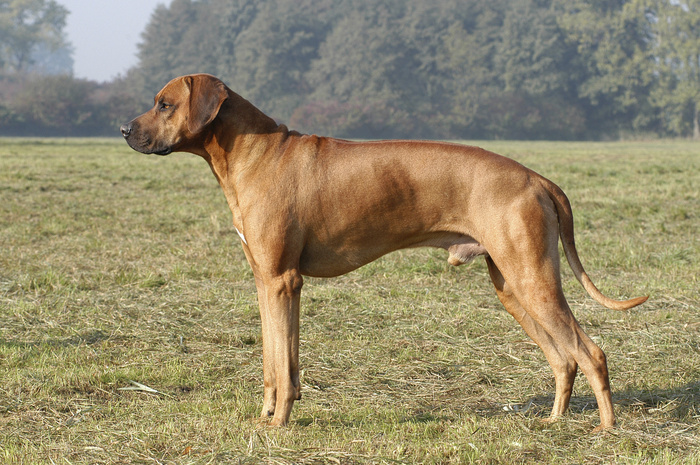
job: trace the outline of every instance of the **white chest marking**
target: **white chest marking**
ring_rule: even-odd
[[[235,227],[237,233],[245,245],[248,245],[245,237],[243,233],[234,226],[234,229]]]

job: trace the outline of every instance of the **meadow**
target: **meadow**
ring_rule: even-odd
[[[119,139],[22,139],[0,138],[0,463],[39,464],[247,464],[546,463],[569,464],[700,464],[700,299],[699,284],[700,143],[688,141],[578,142],[476,142],[481,146],[516,159],[556,182],[568,195],[574,208],[578,251],[590,276],[603,292],[618,299],[650,294],[648,303],[624,313],[605,309],[586,295],[566,264],[562,267],[565,291],[578,321],[607,354],[618,426],[609,432],[590,434],[599,421],[595,400],[583,375],[577,377],[569,413],[557,423],[545,424],[554,396],[554,381],[545,357],[498,302],[482,258],[458,269],[448,265],[443,250],[419,249],[397,252],[345,276],[329,280],[307,279],[302,294],[301,334],[302,400],[295,404],[289,427],[272,430],[256,419],[262,406],[262,345],[254,283],[222,194],[206,163],[195,155],[146,156],[132,151]]]

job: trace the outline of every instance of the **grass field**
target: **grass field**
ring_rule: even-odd
[[[270,430],[255,420],[262,405],[262,347],[254,284],[221,192],[205,162],[193,155],[175,154],[165,158],[136,154],[120,140],[55,140],[0,139],[0,463],[45,464],[153,463],[160,464],[415,463],[700,464],[700,335],[699,242],[700,144],[684,141],[607,143],[483,142],[478,144],[516,159],[558,183],[569,194],[576,217],[578,251],[591,278],[611,297],[651,296],[647,303],[626,313],[607,310],[589,298],[564,265],[564,287],[578,321],[608,355],[618,427],[606,434],[588,434],[599,421],[595,401],[584,377],[577,378],[570,413],[556,424],[545,424],[555,394],[552,374],[542,354],[498,303],[482,259],[458,269],[448,265],[443,251],[425,249],[397,252],[346,276],[330,280],[307,279],[302,297],[301,348],[303,399],[295,404],[290,427]]]

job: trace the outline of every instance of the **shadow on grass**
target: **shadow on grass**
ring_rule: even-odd
[[[640,411],[650,413],[663,412],[672,419],[680,421],[687,421],[700,415],[700,381],[694,381],[684,386],[672,389],[639,390],[631,389],[613,394],[613,404],[618,408]],[[554,395],[548,396],[536,396],[523,403],[505,404],[496,404],[490,403],[478,406],[473,410],[481,415],[492,417],[517,413],[539,418],[545,418],[549,416],[554,400]],[[595,397],[591,396],[576,396],[571,398],[568,412],[578,414],[598,409]]]
[[[633,389],[629,389],[614,396],[614,404],[630,410],[638,410],[650,413],[661,412],[675,420],[686,421],[692,418],[697,418],[700,414],[700,381],[693,381],[681,387],[670,389],[639,390]]]
[[[321,425],[325,427],[358,428],[367,422],[367,418],[359,415],[344,415],[323,419],[311,417],[303,417],[291,420],[291,423],[300,427],[307,427],[313,425]],[[422,424],[446,422],[452,420],[452,417],[445,415],[435,415],[429,412],[418,412],[399,419],[398,423],[403,424]]]
[[[100,330],[93,330],[95,331],[90,331],[64,339],[51,339],[33,342],[29,342],[0,339],[0,346],[8,348],[27,348],[50,347],[65,347],[85,345],[92,345],[106,340],[110,338],[110,335]]]

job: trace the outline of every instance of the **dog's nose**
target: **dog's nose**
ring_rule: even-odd
[[[124,138],[128,137],[131,134],[132,130],[132,125],[129,123],[128,123],[121,126],[120,130]]]

